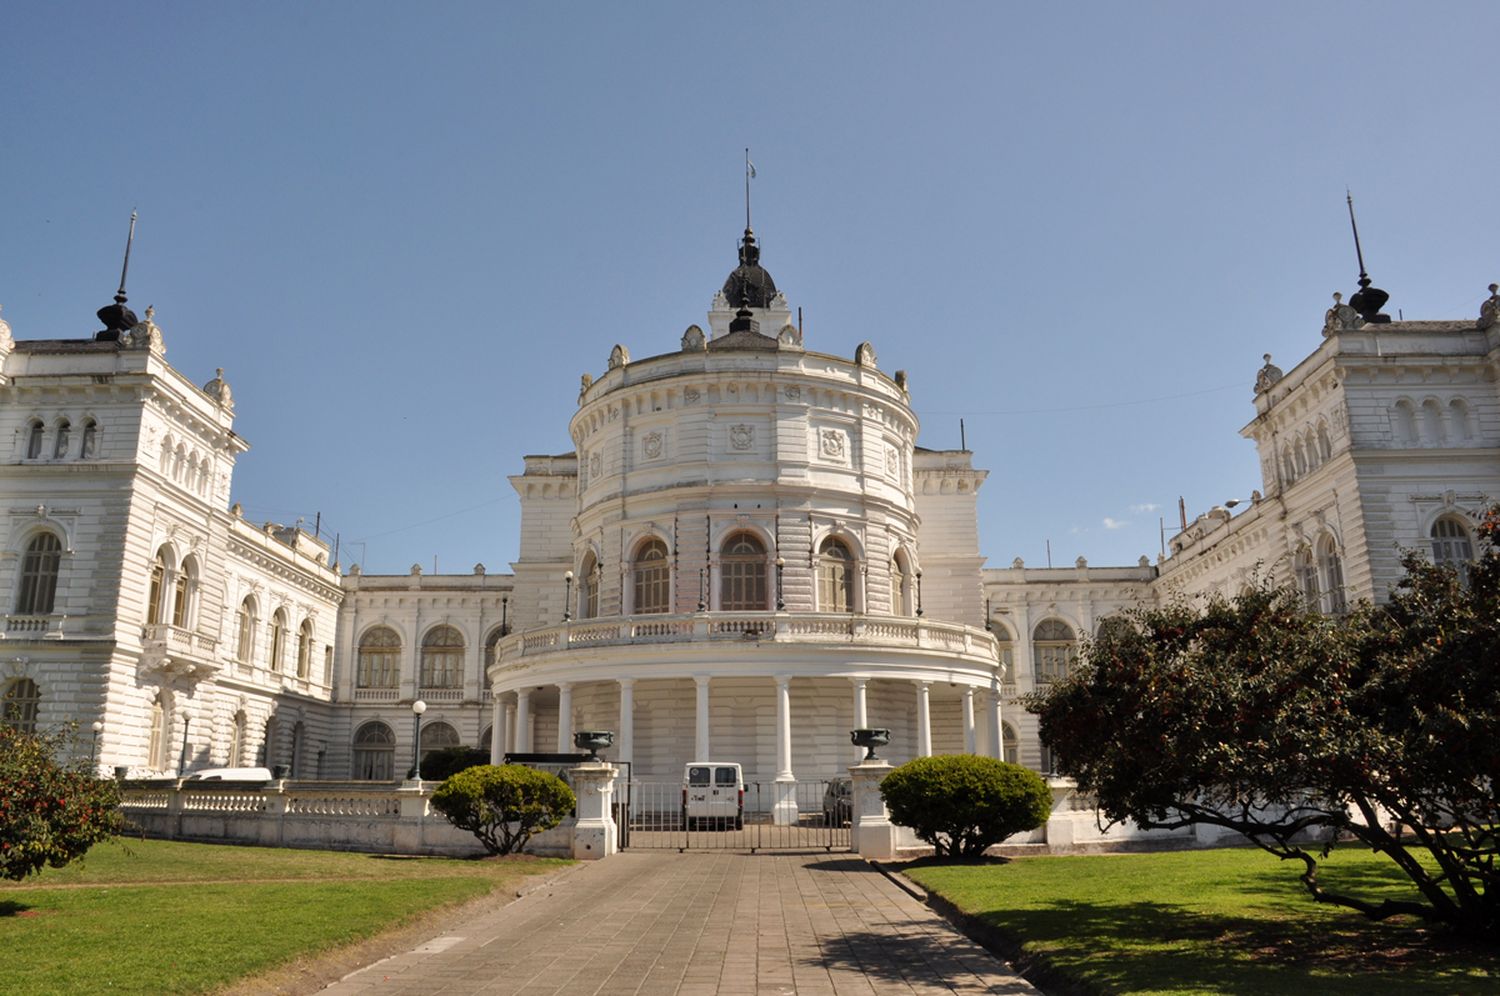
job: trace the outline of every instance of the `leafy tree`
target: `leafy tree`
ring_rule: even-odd
[[[0,878],[19,881],[47,866],[61,867],[84,855],[93,844],[109,839],[128,828],[119,810],[119,790],[113,782],[95,779],[84,763],[60,764],[56,759],[72,747],[72,730],[46,734],[27,734],[8,727],[0,727]]]
[[[1063,772],[1076,778],[1080,790],[1095,794],[1105,817],[1160,829],[1206,824],[1238,832],[1276,856],[1302,863],[1302,881],[1314,899],[1355,909],[1375,920],[1406,913],[1485,937],[1500,934],[1496,858],[1500,851],[1500,814],[1495,789],[1500,777],[1500,558],[1492,544],[1500,530],[1500,514],[1492,508],[1481,527],[1485,550],[1465,580],[1413,553],[1404,558],[1406,574],[1386,606],[1360,605],[1343,618],[1318,615],[1295,591],[1261,585],[1233,599],[1211,598],[1201,610],[1181,602],[1131,613],[1132,624],[1101,633],[1072,677],[1029,701]],[[1375,900],[1321,886],[1318,865],[1342,838],[1351,838],[1394,861],[1415,886],[1416,898]]]
[[[481,765],[468,768],[451,776],[434,791],[430,803],[455,826],[473,833],[491,854],[502,855],[520,851],[534,834],[553,828],[576,806],[576,799],[571,789],[557,776],[520,765]]]
[[[974,755],[951,755],[918,758],[891,771],[879,786],[894,822],[912,828],[918,838],[933,846],[938,855],[978,857],[989,847],[1018,832],[1031,830],[1045,822],[1051,810],[1052,796],[1041,776],[1018,765]]]

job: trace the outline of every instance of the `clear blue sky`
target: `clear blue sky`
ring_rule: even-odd
[[[132,307],[156,304],[172,363],[200,383],[224,366],[251,451],[239,460],[233,492],[254,520],[322,519],[366,570],[506,568],[517,552],[518,506],[508,482],[525,453],[564,452],[580,373],[600,373],[615,341],[641,356],[672,350],[732,267],[742,219],[742,148],[756,159],[755,223],[768,269],[804,317],[808,347],[847,355],[869,338],[884,370],[908,369],[926,447],[957,447],[962,416],[976,464],[992,471],[981,497],[981,547],[993,565],[1044,563],[1049,538],[1055,562],[1127,563],[1158,550],[1158,514],[1173,520],[1179,493],[1193,514],[1260,485],[1253,446],[1240,438],[1262,352],[1288,368],[1316,346],[1331,291],[1353,292],[1357,275],[1343,198],[1353,188],[1370,273],[1408,318],[1472,317],[1500,269],[1493,239],[1499,146],[1493,73],[1500,4],[700,4],[15,3],[7,7],[0,36],[0,303],[18,338],[87,337],[114,289],[129,210],[141,211],[129,288]]]

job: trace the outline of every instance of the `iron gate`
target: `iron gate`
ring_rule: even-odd
[[[628,782],[617,785],[614,801],[622,847],[641,849],[675,849],[679,851],[717,849],[757,852],[767,850],[851,850],[850,811],[851,798],[842,784],[825,781],[771,782],[745,782],[742,814],[732,817],[702,817],[689,820],[684,803],[684,790],[681,782]],[[795,817],[787,805],[795,803]]]

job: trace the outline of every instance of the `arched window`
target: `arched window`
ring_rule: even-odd
[[[638,547],[633,563],[633,611],[638,614],[653,613],[664,613],[670,611],[670,570],[666,545],[660,539],[650,539]]]
[[[727,540],[721,551],[720,583],[720,608],[725,611],[761,611],[770,609],[767,578],[768,566],[766,548],[759,538],[749,533],[737,533]]]
[[[56,425],[53,455],[54,459],[62,459],[67,456],[70,437],[70,422],[66,419],[60,419]]]
[[[1035,680],[1037,684],[1046,684],[1067,678],[1077,654],[1077,643],[1075,633],[1067,623],[1057,619],[1044,619],[1034,628],[1032,644]]]
[[[240,663],[248,665],[252,662],[254,634],[257,623],[256,606],[253,597],[245,597],[238,610],[238,629],[236,649],[236,658]]]
[[[158,770],[166,769],[168,761],[168,746],[171,717],[169,706],[160,694],[153,700],[150,711],[147,762],[148,767]]]
[[[261,752],[261,760],[263,765],[269,767],[276,763],[276,759],[279,755],[276,750],[279,737],[279,727],[277,722],[274,718],[270,718],[265,722]]]
[[[1435,522],[1431,530],[1432,558],[1436,565],[1453,569],[1458,575],[1461,583],[1467,584],[1469,567],[1474,558],[1474,546],[1466,525],[1457,516],[1445,515]]]
[[[822,542],[819,551],[818,575],[819,585],[819,610],[825,612],[854,612],[854,559],[848,547],[839,539],[829,537]]]
[[[914,615],[914,608],[912,584],[912,574],[905,551],[898,551],[892,559],[892,606],[894,615],[909,616]]]
[[[420,688],[460,688],[463,681],[463,660],[465,644],[462,634],[454,627],[446,625],[438,625],[429,630],[423,639],[421,653]]]
[[[189,556],[184,559],[180,569],[176,572],[173,584],[174,598],[172,612],[172,625],[181,628],[188,628],[191,624],[191,612],[196,594],[198,574],[196,557]]]
[[[45,430],[43,423],[38,419],[33,419],[29,425],[27,438],[26,455],[27,459],[36,459],[41,457],[43,449]]]
[[[44,615],[52,613],[60,567],[61,543],[57,536],[50,532],[40,532],[31,539],[23,554],[17,595],[16,612],[23,615]]]
[[[1423,444],[1434,446],[1442,444],[1444,437],[1441,408],[1436,400],[1430,399],[1423,402],[1421,409],[1421,431]]]
[[[355,780],[390,781],[394,779],[394,757],[395,739],[393,731],[384,722],[374,721],[363,724],[356,731],[353,742],[353,762],[351,775]]]
[[[1332,449],[1331,440],[1326,423],[1320,422],[1317,428],[1317,434],[1316,436],[1320,462],[1325,462],[1332,457]]]
[[[579,579],[578,592],[579,603],[578,612],[580,618],[596,618],[599,614],[599,593],[601,577],[601,570],[597,559],[591,551],[584,559]]]
[[[34,681],[28,678],[16,678],[9,682],[0,701],[0,725],[25,733],[36,733],[40,696],[38,687]]]
[[[1019,740],[1016,732],[1010,724],[1002,722],[1002,745],[1003,761],[1013,764],[1019,764]]]
[[[285,609],[278,609],[274,614],[271,624],[270,641],[270,652],[267,666],[270,670],[278,672],[283,671],[288,621]]]
[[[1306,449],[1302,441],[1298,440],[1294,448],[1294,456],[1296,472],[1297,477],[1302,477],[1307,471],[1308,467],[1307,460]]]
[[[242,709],[241,711],[236,712],[232,720],[226,765],[230,767],[237,767],[241,765],[242,754],[247,726],[247,718]]]
[[[420,754],[423,759],[427,758],[432,752],[460,746],[461,741],[457,732],[449,723],[439,721],[423,724],[420,733]]]
[[[305,619],[299,628],[297,650],[297,678],[306,679],[309,675],[311,663],[313,636],[313,626],[310,619]]]
[[[1293,562],[1293,571],[1297,586],[1303,597],[1308,608],[1316,610],[1320,604],[1320,595],[1318,574],[1310,551],[1304,546],[1296,552]]]
[[[94,459],[97,455],[97,442],[98,430],[97,423],[92,419],[87,419],[83,425],[82,436],[81,459]]]
[[[1323,611],[1333,614],[1342,614],[1346,611],[1347,605],[1341,561],[1333,536],[1325,536],[1319,541],[1318,552],[1319,571],[1323,588]]]
[[[1470,441],[1473,437],[1473,430],[1468,405],[1464,400],[1455,398],[1449,402],[1449,418],[1453,431],[1454,436],[1460,441]]]
[[[507,628],[498,626],[491,630],[485,641],[484,648],[484,671],[482,679],[483,688],[487,690],[491,688],[492,682],[490,675],[490,670],[496,662],[498,642],[507,634],[503,631]]]
[[[167,549],[163,547],[157,551],[151,567],[146,622],[151,624],[163,622],[165,588],[169,567]]]
[[[1410,401],[1403,399],[1396,403],[1394,410],[1394,433],[1397,442],[1410,445],[1418,442],[1418,432],[1414,407]]]
[[[399,660],[402,642],[396,632],[387,627],[377,626],[366,632],[360,640],[356,673],[356,685],[360,688],[397,688],[399,684]]]
[[[1283,475],[1285,483],[1290,484],[1297,479],[1296,466],[1289,446],[1284,446],[1282,452],[1282,459]]]
[[[1012,633],[1005,625],[992,620],[990,625],[990,629],[997,643],[997,648],[1002,677],[1002,681],[1012,682],[1016,679],[1013,667],[1014,659],[1014,645]]]

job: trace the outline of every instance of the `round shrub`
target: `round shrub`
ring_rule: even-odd
[[[1027,768],[990,758],[968,755],[922,757],[896,768],[881,781],[880,789],[894,823],[911,827],[918,838],[934,847],[938,855],[976,857],[1011,835],[1036,828],[1046,821],[1052,808],[1052,795],[1041,777]]]
[[[491,854],[502,855],[520,851],[534,834],[556,827],[577,805],[572,789],[557,776],[520,765],[481,765],[468,768],[449,777],[432,793],[431,804],[455,826],[473,833]]]

